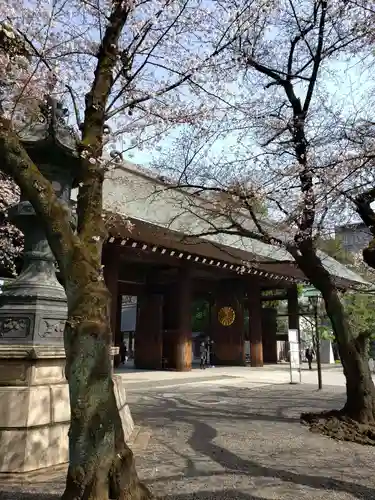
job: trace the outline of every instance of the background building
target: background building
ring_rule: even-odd
[[[370,241],[372,237],[371,233],[369,229],[365,224],[361,222],[362,223],[353,223],[335,227],[335,236],[341,240],[343,249],[348,252],[355,253],[360,252],[367,246]]]

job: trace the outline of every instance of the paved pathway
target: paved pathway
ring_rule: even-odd
[[[159,387],[172,385],[189,384],[193,385],[198,384],[207,384],[216,383],[221,380],[226,380],[227,384],[233,383],[235,385],[238,383],[239,379],[253,383],[284,384],[290,382],[290,376],[289,365],[285,363],[286,364],[268,365],[262,368],[240,367],[221,367],[209,368],[203,371],[197,368],[189,372],[134,370],[132,369],[123,368],[117,371],[117,374],[122,377],[129,389],[136,386]],[[345,386],[345,379],[343,374],[341,365],[323,365],[323,385]],[[311,372],[305,364],[302,368],[301,373],[301,378],[302,384],[317,384],[317,372],[315,367]]]
[[[336,500],[375,499],[375,472],[374,449],[349,443],[340,443],[310,432],[298,422],[301,411],[317,410],[340,406],[344,400],[344,379],[339,368],[326,369],[323,374],[324,388],[320,393],[316,388],[316,372],[303,372],[302,377],[305,383],[300,385],[288,385],[288,369],[281,367],[268,367],[261,370],[245,368],[198,370],[182,374],[159,372],[144,372],[136,377],[129,372],[121,374],[127,381],[129,398],[134,419],[141,427],[140,438],[133,443],[139,473],[156,495],[165,496],[167,500],[206,500],[210,499],[257,500],[298,500],[305,498],[312,500]],[[4,485],[0,495],[0,500],[38,500],[49,497],[55,500],[63,488],[64,476],[57,475],[27,484]]]

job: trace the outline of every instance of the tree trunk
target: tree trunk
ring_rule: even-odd
[[[71,412],[71,424],[69,434],[69,467],[63,500],[106,500],[110,499],[129,500],[145,500],[152,497],[145,486],[140,483],[136,471],[132,452],[126,444],[113,387],[110,351],[112,337],[110,328],[109,315],[110,294],[102,282],[88,280],[79,287],[71,288],[67,285],[68,305],[68,319],[64,335],[67,360],[66,373],[69,385]]]
[[[375,421],[375,388],[373,383],[368,361],[367,340],[365,337],[361,336],[354,337],[351,332],[340,300],[333,286],[331,290],[327,289],[323,295],[325,301],[327,313],[330,318],[338,345],[340,357],[342,362],[344,374],[346,378],[346,403],[343,409],[344,414],[357,421],[364,424],[373,424]]]
[[[346,404],[342,410],[343,414],[360,423],[367,424],[375,424],[375,389],[368,363],[367,339],[361,335],[355,336],[351,330],[347,317],[336,288],[329,273],[324,267],[320,259],[313,248],[306,248],[306,241],[305,246],[300,248],[300,252],[294,256],[299,266],[309,280],[321,293],[325,302],[326,311],[330,319],[335,337],[337,342],[346,380]]]

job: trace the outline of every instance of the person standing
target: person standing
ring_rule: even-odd
[[[120,345],[120,351],[121,363],[123,364],[127,362],[128,358],[128,352],[127,347],[124,341],[122,341],[122,343]]]
[[[312,361],[314,356],[314,352],[312,347],[311,346],[306,349],[305,355],[308,362],[309,370],[312,370]]]
[[[206,342],[201,342],[200,347],[200,367],[201,369],[205,369],[206,365],[207,355],[207,349],[205,343]]]

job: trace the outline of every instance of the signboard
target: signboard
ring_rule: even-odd
[[[301,382],[301,376],[300,353],[300,345],[298,341],[298,330],[290,329],[288,331],[289,350],[290,364],[290,384],[296,384]]]
[[[7,285],[13,281],[14,281],[14,279],[8,278],[0,278],[0,295],[3,291],[3,287]]]
[[[310,298],[311,297],[319,297],[321,296],[321,292],[320,291],[313,287],[304,287],[302,291],[302,297]]]

